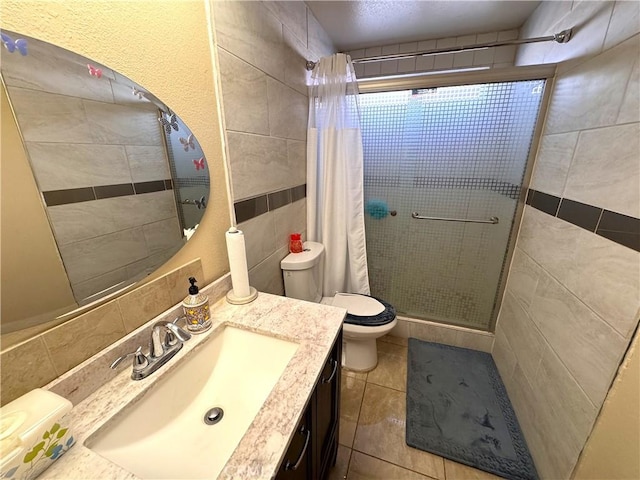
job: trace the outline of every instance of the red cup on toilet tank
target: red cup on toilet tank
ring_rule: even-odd
[[[290,253],[301,253],[303,250],[302,242],[300,233],[292,233],[294,234],[290,234],[289,249]]]

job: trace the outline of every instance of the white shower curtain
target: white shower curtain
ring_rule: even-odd
[[[308,239],[322,243],[325,247],[323,295],[328,296],[341,292],[370,294],[366,253],[363,196],[363,152],[358,107],[358,90],[353,66],[349,57],[343,53],[321,58],[312,73],[312,84],[310,89],[309,118],[307,138],[307,207]]]

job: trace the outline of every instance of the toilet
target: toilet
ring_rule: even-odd
[[[285,293],[287,297],[346,308],[347,312],[343,327],[343,351],[342,366],[348,369],[363,372],[373,370],[377,364],[377,352],[376,339],[390,332],[397,324],[394,307],[380,299],[363,294],[337,293],[332,297],[322,297],[324,250],[324,246],[316,242],[304,242],[304,252],[287,255],[281,262],[284,280]]]

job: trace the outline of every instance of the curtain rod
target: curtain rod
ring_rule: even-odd
[[[503,46],[552,41],[559,43],[567,43],[571,39],[572,29],[570,28],[550,36],[538,37],[527,39],[520,39],[482,43],[479,44],[465,45],[405,53],[374,56],[361,58],[352,60],[353,63],[368,63],[421,56],[438,55],[448,53],[453,53],[470,50],[477,50]],[[318,62],[306,60],[306,66],[307,70],[313,70]]]

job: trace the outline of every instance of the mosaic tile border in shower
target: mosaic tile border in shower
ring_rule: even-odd
[[[640,251],[640,219],[632,217],[598,207],[586,204],[565,198],[552,195],[529,188],[527,192],[526,204],[543,212],[561,219],[636,251]]]
[[[49,207],[53,206],[76,203],[108,198],[141,194],[173,189],[173,184],[171,179],[160,180],[143,182],[94,186],[69,189],[46,191],[42,192],[45,203]]]
[[[200,177],[182,177],[178,178],[173,181],[175,188],[188,187],[200,186],[204,186],[209,187],[210,185],[210,178],[207,176]]]
[[[365,175],[364,180],[365,185],[369,186],[386,187],[396,187],[405,186],[435,188],[482,190],[490,190],[515,200],[519,199],[520,189],[518,185],[489,178],[457,177],[430,177],[422,176],[408,177],[394,176],[372,175]]]
[[[239,201],[234,203],[234,207],[236,218],[236,223],[241,223],[268,212],[297,201],[306,197],[306,183],[298,186],[281,190],[249,199]]]

